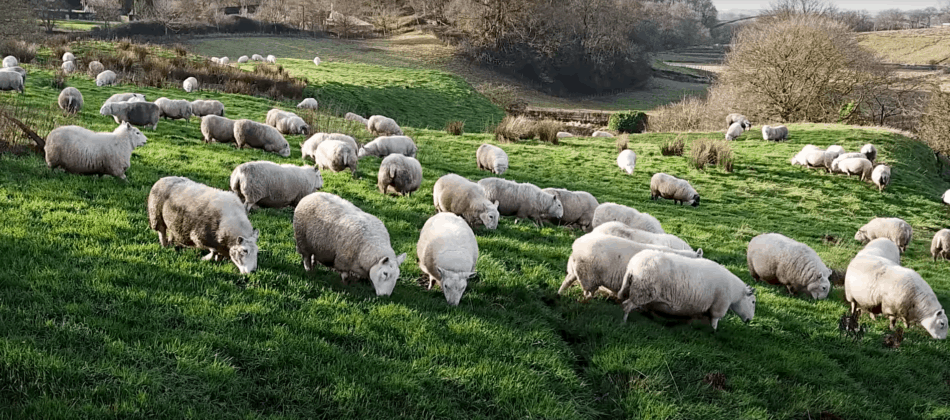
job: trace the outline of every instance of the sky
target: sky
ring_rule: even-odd
[[[898,1],[892,0],[834,0],[830,2],[842,10],[867,10],[872,13],[883,10],[897,8],[903,10],[908,10],[923,9],[929,7],[939,7],[938,0],[902,0]],[[755,10],[764,9],[768,7],[771,1],[767,0],[713,0],[713,3],[716,7],[718,11],[737,10]]]

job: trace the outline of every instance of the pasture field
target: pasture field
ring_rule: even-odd
[[[877,53],[886,62],[890,63],[920,65],[930,65],[934,64],[947,65],[950,57],[950,28],[942,27],[935,28],[871,32],[858,34],[859,44]]]
[[[618,304],[602,298],[579,304],[580,289],[557,296],[573,241],[582,232],[503,219],[496,231],[476,230],[480,251],[478,275],[457,307],[449,307],[440,292],[423,289],[414,249],[420,229],[433,212],[431,189],[438,176],[454,171],[473,180],[491,175],[476,169],[473,153],[481,142],[495,142],[489,134],[448,135],[443,132],[409,127],[406,132],[416,140],[424,173],[423,187],[411,197],[381,196],[374,183],[379,158],[361,160],[359,180],[350,180],[350,173],[324,173],[324,190],[344,197],[387,224],[395,251],[409,254],[392,297],[377,298],[367,281],[344,287],[337,275],[321,267],[306,274],[294,249],[291,208],[253,211],[249,219],[260,232],[259,271],[243,277],[232,264],[201,261],[199,250],[162,248],[148,225],[145,203],[151,185],[162,176],[180,175],[223,189],[234,166],[246,161],[300,162],[300,136],[290,136],[290,158],[201,141],[198,121],[160,121],[157,131],[144,130],[149,143],[134,152],[127,180],[50,171],[38,155],[0,155],[0,418],[390,419],[395,418],[484,419],[738,419],[933,419],[950,417],[950,370],[947,341],[932,340],[920,327],[910,329],[898,350],[882,346],[887,321],[862,318],[869,331],[857,341],[838,332],[838,319],[847,310],[840,287],[822,302],[791,296],[777,286],[757,285],[758,311],[749,325],[728,314],[715,334],[706,326],[666,326],[633,314],[625,324]],[[856,229],[875,216],[899,216],[914,225],[915,237],[902,261],[922,274],[945,304],[950,303],[949,262],[930,262],[931,234],[948,223],[938,197],[948,186],[931,151],[920,143],[883,130],[836,125],[792,124],[789,143],[767,143],[750,131],[734,142],[735,172],[692,170],[684,157],[661,157],[660,145],[678,135],[653,133],[630,136],[630,146],[639,156],[636,174],[625,176],[615,165],[614,139],[567,138],[557,146],[533,141],[502,145],[512,160],[506,179],[591,192],[602,202],[619,202],[656,216],[667,232],[677,234],[749,283],[744,254],[749,239],[762,232],[780,232],[814,247],[831,268],[843,269],[861,246],[852,239]],[[881,159],[894,167],[894,184],[883,193],[858,179],[790,166],[787,160],[806,144],[839,144],[852,151],[868,141],[877,145]],[[226,103],[228,117],[262,120],[272,102],[247,96],[118,86],[97,88],[86,76],[73,75],[66,82],[84,92],[86,107],[79,115],[59,122],[112,131],[114,122],[98,114],[98,106],[112,93],[140,90],[150,98],[216,98]],[[650,175],[662,171],[690,180],[703,197],[697,209],[648,200]],[[20,100],[40,108],[54,103],[59,90],[50,87],[50,72],[34,71]],[[722,137],[716,132],[681,135],[687,140]]]

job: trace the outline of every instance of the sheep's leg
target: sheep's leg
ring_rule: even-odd
[[[304,269],[308,272],[312,270],[313,266],[312,258],[312,254],[308,253],[304,253],[302,256],[302,261]]]
[[[583,292],[584,296],[580,301],[582,303],[587,303],[593,298],[594,292],[591,292],[586,290]]]
[[[158,231],[160,245],[163,247],[168,247],[169,245],[169,241],[166,235],[164,230],[163,229]]]
[[[876,321],[876,315],[874,313],[869,310],[868,313],[872,320],[872,321]]]
[[[216,252],[213,250],[211,250],[208,254],[203,257],[202,256],[202,260],[207,261],[212,261],[215,256]]]
[[[558,291],[558,294],[561,295],[577,281],[577,278],[574,274],[568,273]]]
[[[889,316],[889,326],[890,330],[895,330],[896,328],[896,324],[897,318],[894,316]]]
[[[709,320],[709,322],[714,331],[717,331],[718,323],[721,318],[713,317],[715,316],[710,315]]]

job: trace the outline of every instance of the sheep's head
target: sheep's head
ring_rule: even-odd
[[[362,158],[368,156],[368,152],[366,151],[365,147],[360,147],[357,152],[357,156],[358,158]]]
[[[752,319],[754,315],[756,302],[755,289],[746,285],[741,298],[730,306],[730,310],[736,313],[744,322],[748,322]]]
[[[832,272],[832,269],[826,269],[826,271],[822,271],[819,278],[807,285],[807,292],[813,299],[818,300],[827,298],[831,288],[831,284],[829,278]]]
[[[277,154],[278,154],[283,157],[289,157],[290,153],[290,148],[289,144],[285,143],[282,147]]]
[[[100,114],[105,116],[112,115],[112,103],[110,102],[108,103],[104,103],[100,109]]]
[[[859,242],[864,243],[868,241],[867,235],[863,228],[860,228],[856,233],[854,239]]]
[[[137,128],[132,126],[129,122],[123,122],[114,132],[118,134],[124,133],[128,136],[129,142],[133,149],[146,145],[147,139],[145,135]]]
[[[404,253],[394,258],[384,257],[375,264],[369,271],[369,277],[374,286],[377,296],[390,296],[400,275],[400,271],[399,267],[406,258],[406,254]]]
[[[241,274],[247,274],[256,271],[258,259],[258,250],[257,241],[259,237],[259,231],[255,229],[250,237],[246,237],[242,236],[238,238],[237,243],[229,248],[229,253],[230,259],[238,268]]]
[[[547,203],[545,210],[541,216],[547,218],[561,218],[563,215],[563,205],[560,199],[556,195],[550,194],[543,194],[545,195],[549,195],[553,198]]]
[[[940,309],[930,316],[922,320],[921,321],[922,326],[930,333],[933,338],[938,339],[944,339],[947,337],[948,327],[948,318],[944,310]]]
[[[447,302],[453,306],[457,306],[467,287],[468,279],[474,276],[476,272],[456,272],[443,270],[441,267],[437,267],[441,280],[441,286]]]
[[[694,194],[690,201],[691,202],[691,206],[696,207],[698,207],[700,204],[700,198],[699,194]]]
[[[479,214],[480,221],[484,224],[487,229],[491,229],[493,230],[497,228],[498,223],[500,215],[498,211],[498,201],[494,201],[494,202],[486,206],[486,209]]]

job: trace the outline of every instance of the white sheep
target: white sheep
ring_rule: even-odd
[[[23,78],[19,73],[10,71],[0,71],[0,91],[9,91],[14,90],[24,94],[25,91],[24,82]]]
[[[890,329],[895,329],[898,318],[909,328],[914,323],[920,323],[934,339],[945,339],[947,334],[948,320],[945,312],[929,284],[916,271],[901,266],[892,259],[879,256],[881,252],[875,248],[894,246],[888,238],[879,238],[872,241],[852,260],[847,269],[845,277],[845,298],[851,305],[851,314],[866,312],[875,320],[875,309],[890,319]]]
[[[198,80],[194,77],[187,77],[183,82],[182,87],[183,85],[183,90],[189,93],[197,91],[199,88],[199,84]]]
[[[872,144],[868,143],[863,146],[860,150],[863,155],[864,153],[866,158],[872,162],[876,161],[877,153],[876,147]]]
[[[321,62],[321,59],[319,57],[315,57],[313,60],[313,62],[315,66],[319,66]]]
[[[912,242],[913,231],[911,225],[899,218],[875,218],[860,228],[855,235],[855,240],[862,243],[866,243],[877,238],[887,238],[894,242],[899,248],[901,253],[905,252],[907,247]]]
[[[519,183],[499,178],[483,178],[477,184],[483,188],[489,201],[499,203],[497,210],[501,216],[514,215],[517,223],[519,219],[532,219],[539,228],[543,219],[550,218],[560,218],[563,214],[563,205],[555,195],[543,192],[539,187],[529,183]]]
[[[267,55],[265,61],[268,63],[276,63],[276,57],[273,55]]]
[[[845,149],[842,146],[838,145],[831,145],[825,150],[831,152],[835,152],[839,154],[839,156],[842,154],[847,153]]]
[[[253,161],[240,164],[231,172],[229,187],[243,202],[248,212],[257,206],[264,207],[279,208],[296,205],[302,198],[322,188],[323,184],[322,176],[317,168],[309,166],[297,166],[290,164],[281,165],[268,161]]]
[[[858,175],[862,181],[871,180],[873,168],[873,164],[868,160],[862,157],[863,158],[855,158],[845,159],[837,162],[836,166],[837,170],[847,175]]]
[[[109,97],[104,103],[119,102],[146,102],[146,99],[144,95],[139,93],[117,93]]]
[[[299,109],[305,109],[318,110],[318,101],[313,98],[305,98],[299,103],[295,106]]]
[[[807,165],[807,161],[806,156],[810,153],[816,151],[821,151],[823,150],[814,145],[809,144],[804,146],[800,152],[790,159],[790,163],[793,165],[798,165],[803,166]]]
[[[476,151],[476,161],[478,169],[487,170],[497,175],[501,175],[506,172],[509,166],[509,158],[505,151],[499,147],[485,143],[482,143]]]
[[[219,58],[218,63],[219,65],[226,66],[230,64],[230,59],[226,56],[224,57]]]
[[[19,64],[18,60],[13,56],[7,56],[3,58],[2,63],[2,67],[6,68],[16,66],[20,65]]]
[[[81,110],[84,104],[84,100],[80,91],[74,87],[65,87],[58,96],[58,106],[65,112],[71,114],[76,114]]]
[[[193,181],[187,178],[170,176],[159,179],[151,188],[147,201],[147,206],[150,228],[158,232],[160,245],[164,247],[175,245],[208,250],[209,254],[201,259],[219,261],[228,258],[237,266],[241,274],[247,274],[256,270],[258,263],[258,245],[259,231],[253,228],[247,216],[246,210],[235,194],[210,187]]]
[[[150,126],[153,131],[157,128],[161,113],[159,106],[151,102],[106,102],[100,109],[100,114],[106,116],[113,116],[117,122],[128,122],[134,125],[141,126]]]
[[[68,74],[72,73],[76,71],[76,66],[74,62],[72,61],[66,61],[62,63],[61,68],[64,73],[64,74]]]
[[[162,118],[169,119],[185,119],[189,121],[194,115],[194,113],[190,102],[186,100],[172,100],[164,97],[160,97],[153,102],[159,107]]]
[[[806,153],[804,156],[805,166],[812,168],[824,168],[827,172],[831,172],[832,170],[834,159],[838,157],[837,152],[830,152],[823,150],[815,150]]]
[[[352,121],[356,122],[362,125],[367,125],[368,121],[367,119],[357,114],[351,112],[347,112],[344,117],[345,120]]]
[[[471,228],[462,217],[451,213],[438,213],[428,219],[422,228],[417,246],[417,254],[421,271],[427,275],[429,279],[427,290],[437,283],[442,290],[448,303],[453,306],[457,306],[467,287],[468,279],[476,274],[475,269],[478,257],[478,246],[474,233]]]
[[[390,191],[404,195],[412,195],[410,194],[420,188],[422,180],[422,167],[418,160],[412,157],[405,156],[401,154],[391,154],[384,158],[381,163],[379,168],[377,180],[377,186],[382,194],[386,194]]]
[[[297,252],[301,255],[305,271],[311,271],[315,262],[339,272],[345,284],[351,277],[356,279],[367,278],[371,281],[378,296],[390,296],[400,275],[399,267],[407,257],[405,253],[396,256],[391,246],[390,237],[385,225],[376,217],[363,211],[348,201],[332,194],[321,192],[315,192],[302,199],[294,211],[293,224]]]
[[[808,246],[778,233],[766,233],[754,237],[749,243],[747,253],[747,262],[749,271],[752,278],[757,281],[762,281],[772,284],[784,285],[790,294],[806,292],[814,299],[825,299],[830,291],[831,285],[829,278],[832,272],[823,262],[816,252]]]
[[[694,188],[686,181],[664,173],[656,173],[651,178],[650,188],[651,192],[651,199],[655,200],[659,198],[670,199],[674,200],[674,203],[687,204],[696,207],[700,204],[700,196]]]
[[[570,138],[574,137],[573,133],[561,131],[556,134],[557,139]]]
[[[786,126],[782,125],[777,126],[773,127],[765,124],[762,128],[762,132],[763,140],[773,140],[771,141],[787,140],[788,136],[788,130]]]
[[[283,157],[287,157],[291,154],[289,144],[286,140],[276,129],[265,124],[246,119],[239,119],[233,123],[235,142],[238,148],[250,147],[262,149],[268,152],[275,153]]]
[[[633,228],[642,230],[653,233],[666,233],[662,228],[658,220],[654,217],[647,213],[642,213],[633,208],[615,203],[601,203],[595,210],[593,215],[591,227],[595,228],[604,223],[612,221],[619,221]]]
[[[934,261],[936,261],[939,257],[945,260],[950,259],[950,229],[942,229],[933,236],[931,247],[931,253]]]
[[[282,134],[299,135],[307,135],[310,129],[309,125],[300,117],[293,112],[283,111],[275,108],[267,112],[265,123],[275,128]]]
[[[693,259],[660,251],[650,250],[641,252],[631,258],[626,266],[622,287],[619,293],[624,311],[624,322],[632,311],[702,320],[708,323],[716,331],[719,322],[730,309],[744,322],[748,323],[754,316],[756,302],[755,289],[747,285],[723,266],[713,261],[701,258]]]
[[[738,122],[743,130],[748,130],[752,127],[752,123],[748,119],[747,117],[741,114],[737,113],[733,113],[726,116],[726,126],[729,127]]]
[[[241,64],[249,62],[249,58],[247,55],[243,55],[238,58],[237,62]]]
[[[471,227],[481,224],[492,230],[496,229],[499,220],[498,203],[489,201],[483,187],[456,174],[446,174],[438,179],[433,188],[433,201],[437,212],[448,212],[456,214],[464,218]]]
[[[65,52],[62,57],[62,61],[65,62],[71,62],[75,60],[75,57],[73,53],[71,52]]]
[[[848,159],[852,159],[857,158],[866,159],[866,155],[860,153],[854,152],[849,153],[845,153],[839,154],[832,160],[830,167],[830,172],[835,173],[843,173],[839,166],[841,161]]]
[[[660,234],[648,232],[630,227],[623,223],[615,221],[611,221],[598,226],[592,231],[601,234],[623,238],[636,242],[658,246],[666,247],[677,250],[690,251],[695,251],[687,242],[676,236],[671,234]]]
[[[103,71],[105,70],[104,65],[100,62],[96,60],[89,62],[87,66],[88,72],[91,74],[97,75]]]
[[[623,149],[619,154],[616,160],[618,167],[629,175],[632,175],[635,169],[636,161],[636,153],[629,149]]]
[[[555,188],[544,188],[543,192],[556,196],[562,204],[563,210],[562,216],[558,218],[554,217],[550,217],[547,219],[550,223],[567,226],[578,226],[586,232],[590,232],[594,212],[599,204],[596,198],[590,193],[583,191],[570,191],[565,189]]]
[[[882,192],[884,188],[890,184],[891,178],[891,169],[888,165],[881,165],[875,166],[871,174],[871,179],[874,184],[879,187],[879,192]]]
[[[259,54],[254,54],[251,56],[251,60],[254,61],[264,61],[264,57]]]
[[[214,141],[224,143],[235,143],[234,130],[234,125],[235,121],[227,118],[215,115],[206,115],[201,118],[200,128],[205,144]]]
[[[316,151],[320,143],[326,140],[331,139],[342,141],[346,143],[354,150],[358,150],[359,146],[353,138],[347,135],[339,133],[316,133],[301,144],[301,155],[302,159],[314,159]]]
[[[50,132],[46,137],[45,158],[48,167],[52,169],[59,167],[70,173],[81,174],[97,174],[110,175],[126,180],[125,173],[131,163],[131,156],[134,149],[146,144],[146,137],[136,128],[127,123],[122,123],[112,132],[96,132],[77,126],[60,126]]]
[[[941,197],[941,199],[944,205],[950,205],[950,189],[949,189],[943,193]]]
[[[0,68],[0,71],[11,72],[18,73],[22,78],[24,84],[26,83],[27,79],[28,73],[26,70],[19,66],[14,66],[12,67]]]
[[[209,115],[214,115],[223,117],[225,113],[225,108],[223,103],[217,100],[195,100],[190,102],[193,115],[200,118]]]
[[[743,127],[743,123],[739,122],[736,122],[730,125],[725,135],[725,139],[730,141],[738,138],[744,131]]]
[[[384,157],[396,153],[411,157],[415,157],[418,149],[416,145],[412,139],[406,136],[398,135],[381,136],[366,144],[359,148],[358,153],[359,158],[370,156]]]
[[[599,131],[594,131],[591,135],[591,137],[614,137],[613,134],[609,133],[610,132],[603,131],[597,130]]]
[[[117,77],[116,73],[110,70],[105,70],[96,75],[96,85],[100,87],[104,86],[113,85],[117,84]]]
[[[371,115],[366,121],[366,125],[369,132],[375,136],[403,136],[404,134],[402,130],[394,119],[379,115]]]
[[[323,140],[314,151],[314,156],[315,165],[321,169],[329,170],[333,172],[340,172],[347,168],[351,169],[351,175],[353,179],[357,179],[358,175],[358,160],[355,149],[354,151],[350,144],[344,141],[332,139]]]

